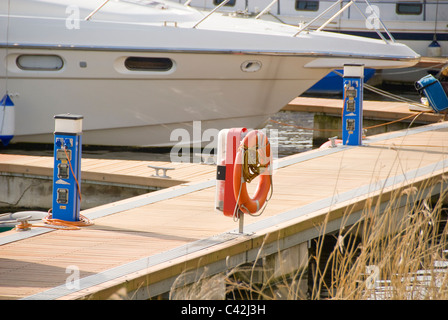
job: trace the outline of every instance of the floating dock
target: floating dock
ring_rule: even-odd
[[[407,103],[403,102],[377,101],[363,100],[363,116],[365,120],[373,120],[390,121],[399,120],[408,117],[406,122],[408,123],[412,121],[412,116],[417,114],[423,110],[414,108]],[[316,113],[320,113],[338,117],[340,118],[343,102],[339,99],[303,97],[297,97],[284,107],[282,110],[289,111],[294,111]],[[437,114],[430,112],[425,112],[418,116],[415,123],[426,124],[438,122],[444,119],[445,115],[443,114]]]
[[[279,275],[290,272],[307,260],[307,242],[321,235],[320,225],[327,220],[325,232],[332,232],[357,221],[367,203],[383,206],[396,194],[405,197],[400,191],[413,185],[430,195],[446,187],[446,171],[448,167],[448,121],[369,137],[360,146],[345,146],[309,151],[277,160],[273,176],[274,193],[262,215],[257,217],[245,216],[243,233],[238,233],[238,222],[214,212],[215,178],[205,175],[196,180],[120,201],[85,210],[80,213],[93,221],[94,225],[75,230],[57,230],[35,227],[28,231],[8,231],[0,234],[0,299],[107,299],[123,289],[130,299],[153,299],[166,297],[175,281],[190,271],[196,274],[224,274],[228,270],[245,263],[252,263],[261,257],[283,257],[271,259],[273,272]],[[200,176],[199,167],[191,167],[191,174]],[[80,278],[72,282],[74,274]]]
[[[187,183],[198,182],[215,176],[216,172],[215,167],[201,163],[173,163],[165,161],[148,161],[126,160],[82,158],[82,172],[81,177],[84,192],[82,206],[85,209],[153,191]],[[50,208],[52,204],[53,157],[32,156],[7,154],[0,154],[0,202],[4,204],[19,207],[31,207]],[[203,160],[198,158],[198,162]]]

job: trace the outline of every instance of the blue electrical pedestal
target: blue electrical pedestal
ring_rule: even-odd
[[[362,145],[363,117],[363,89],[364,65],[344,65],[343,86],[344,86],[342,128],[342,141],[344,145]]]
[[[54,144],[54,159],[53,182],[53,195],[52,218],[67,221],[80,221],[79,216],[81,201],[81,163],[82,141],[82,122],[83,116],[67,114],[63,114],[54,116],[55,121]]]

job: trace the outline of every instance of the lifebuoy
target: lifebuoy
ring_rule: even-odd
[[[235,159],[236,162],[234,167],[233,176],[234,195],[240,210],[245,213],[249,214],[253,214],[257,212],[263,207],[265,203],[272,185],[271,158],[270,144],[266,136],[260,131],[255,130],[246,135],[241,144]],[[253,197],[250,197],[247,190],[246,183],[250,183],[253,179],[260,175],[260,179]]]

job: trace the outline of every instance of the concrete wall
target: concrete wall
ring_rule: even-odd
[[[314,127],[315,131],[313,131],[313,146],[318,147],[329,140],[327,139],[338,135],[338,138],[342,138],[342,124],[341,117],[338,117],[326,114],[316,113],[314,116]],[[408,121],[398,122],[369,129],[365,131],[366,136],[370,136],[388,132],[399,131],[408,128],[410,124],[409,120]],[[363,121],[363,127],[366,128],[386,123],[389,121],[368,119],[364,118]],[[423,125],[420,123],[414,123],[412,127]]]
[[[53,184],[52,177],[7,173],[0,173],[0,207],[7,208],[12,211],[16,208],[38,208],[47,209],[52,208],[52,196]],[[116,184],[112,183],[102,183],[91,181],[81,181],[81,191],[82,197],[81,208],[82,210],[136,196],[156,190],[158,188]]]

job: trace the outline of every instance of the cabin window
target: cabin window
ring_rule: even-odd
[[[318,11],[319,7],[319,1],[302,1],[296,0],[295,5],[295,9],[298,11]]]
[[[422,13],[423,7],[422,3],[402,2],[404,3],[397,3],[396,6],[396,12],[397,14],[410,15],[419,15]]]
[[[63,60],[60,56],[54,55],[31,55],[28,54],[24,55],[17,56],[16,63],[19,68],[23,70],[46,71],[56,71],[62,69],[63,65]]]
[[[173,66],[173,62],[170,58],[140,57],[128,57],[125,61],[125,66],[128,70],[137,71],[169,71]]]
[[[236,0],[230,0],[229,2],[224,5],[225,6],[235,6]],[[214,5],[217,6],[221,4],[224,0],[213,0]]]

